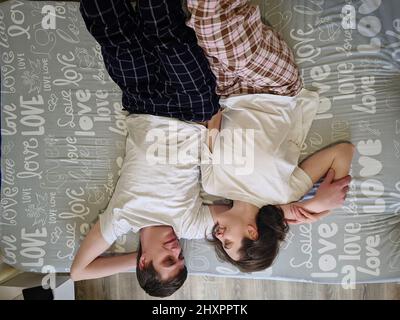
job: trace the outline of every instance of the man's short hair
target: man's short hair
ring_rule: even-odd
[[[139,246],[137,256],[137,260],[136,273],[138,281],[140,285],[145,292],[151,296],[160,297],[165,297],[169,296],[179,289],[183,284],[187,277],[187,269],[185,265],[180,272],[174,278],[163,281],[160,276],[155,269],[152,262],[151,262],[146,266],[142,269],[139,268],[139,262],[142,252],[141,244],[139,242]]]

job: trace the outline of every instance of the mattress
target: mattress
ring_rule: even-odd
[[[86,30],[75,2],[12,1],[0,3],[1,111],[1,173],[0,247],[4,262],[18,269],[36,272],[68,272],[79,245],[99,215],[106,207],[118,178],[123,160],[126,136],[125,115],[121,108],[121,93],[104,68],[99,46]],[[319,91],[321,98],[318,113],[305,142],[302,157],[338,140],[350,140],[357,146],[351,172],[353,180],[344,206],[317,223],[292,226],[274,265],[264,271],[246,274],[217,259],[212,248],[203,240],[182,241],[189,273],[218,276],[337,283],[349,288],[355,283],[400,281],[400,9],[395,0],[334,1],[330,0],[269,0],[259,1],[265,22],[274,26],[292,47],[307,89]],[[112,248],[112,252],[121,253],[136,249],[138,237],[133,233],[120,238]],[[315,192],[315,186],[304,198],[311,197]],[[57,13],[52,19],[47,12]]]

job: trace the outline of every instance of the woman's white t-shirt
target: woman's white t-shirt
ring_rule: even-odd
[[[116,241],[117,237],[130,231],[136,232],[145,227],[160,225],[167,225],[172,226],[178,238],[204,238],[206,232],[210,232],[214,223],[208,206],[202,204],[202,200],[200,196],[199,137],[207,129],[201,125],[158,116],[133,114],[127,117],[126,123],[128,131],[126,147],[126,153],[120,176],[111,199],[104,213],[100,215],[100,225],[103,238],[110,244]],[[178,161],[174,161],[178,153],[187,150],[198,150],[197,154],[189,152],[186,160],[182,161],[182,155]],[[161,163],[164,158],[165,163]]]
[[[313,184],[310,178],[298,165],[302,145],[311,126],[319,105],[319,97],[317,93],[304,89],[295,97],[290,97],[267,94],[254,94],[234,96],[220,100],[221,106],[225,107],[222,113],[221,129],[215,139],[212,153],[208,148],[207,144],[203,142],[201,156],[201,172],[203,189],[208,193],[233,200],[239,200],[253,204],[258,207],[270,204],[286,204],[297,200],[307,193]]]

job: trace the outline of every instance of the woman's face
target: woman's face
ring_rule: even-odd
[[[257,230],[255,226],[249,223],[240,216],[242,215],[228,212],[232,210],[228,210],[228,211],[220,214],[217,219],[216,225],[214,226],[213,233],[215,236],[221,243],[225,251],[232,259],[236,261],[240,259],[239,251],[242,246],[242,239],[247,238],[253,239]],[[258,233],[256,235],[258,238]]]

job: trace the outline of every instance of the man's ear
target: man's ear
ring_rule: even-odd
[[[247,229],[250,239],[254,241],[255,240],[257,240],[259,236],[258,232],[257,227],[256,227],[253,225],[249,224],[247,227]]]
[[[146,259],[144,254],[143,253],[139,259],[139,261],[138,266],[140,270],[143,270],[145,268],[146,264]]]

